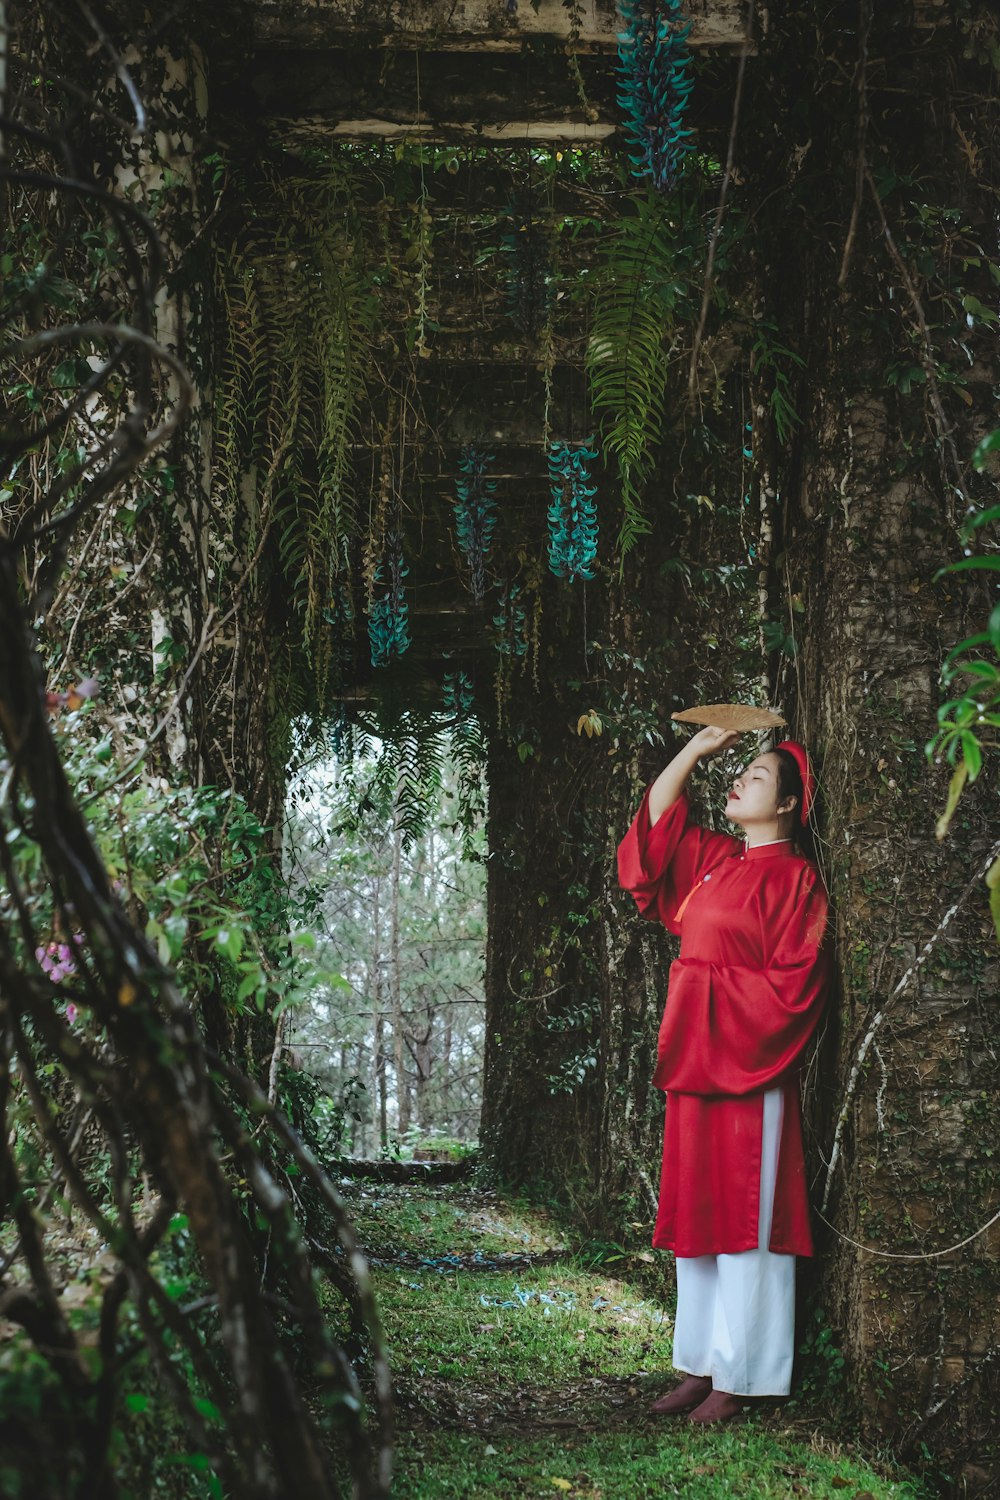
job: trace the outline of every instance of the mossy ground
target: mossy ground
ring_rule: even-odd
[[[822,1400],[757,1404],[742,1424],[702,1430],[684,1420],[654,1419],[645,1408],[670,1383],[671,1307],[659,1297],[647,1261],[621,1259],[611,1277],[606,1267],[589,1268],[556,1220],[541,1209],[465,1188],[395,1185],[347,1189],[362,1241],[377,1259],[373,1272],[395,1378],[398,1437],[393,1495],[399,1500],[492,1500],[565,1495],[571,1500],[631,1500],[678,1495],[707,1500],[723,1496],[925,1500],[919,1481],[860,1449],[835,1428]]]

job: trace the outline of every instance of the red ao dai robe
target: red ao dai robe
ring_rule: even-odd
[[[799,1097],[799,1068],[824,1002],[829,960],[823,943],[828,905],[817,867],[783,842],[747,848],[742,841],[691,824],[685,793],[650,827],[648,789],[617,854],[621,884],[634,895],[641,914],[681,936],[680,954],[671,967],[653,1080],[667,1095],[662,1179],[653,1245],[686,1257],[734,1253],[757,1247],[764,1091],[783,1086],[784,1108],[769,1250],[790,1255],[812,1255]]]

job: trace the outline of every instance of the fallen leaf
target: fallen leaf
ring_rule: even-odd
[[[572,1487],[571,1481],[560,1477],[552,1477],[551,1482],[554,1487],[562,1491],[569,1491]]]
[[[72,711],[78,710],[87,698],[94,696],[94,691],[90,686],[92,679],[87,682],[71,687],[65,695],[66,706]]]

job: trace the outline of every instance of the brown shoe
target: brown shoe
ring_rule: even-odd
[[[649,1406],[648,1412],[659,1415],[672,1415],[685,1413],[702,1404],[712,1391],[712,1378],[688,1375],[675,1389],[661,1397]]]
[[[705,1424],[719,1424],[736,1420],[744,1414],[744,1397],[713,1389],[708,1398],[690,1412],[689,1421]]]

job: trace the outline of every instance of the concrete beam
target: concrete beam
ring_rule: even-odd
[[[613,0],[581,0],[582,22],[573,36],[570,15],[561,0],[461,0],[258,0],[252,20],[254,46],[267,48],[366,44],[382,48],[448,51],[518,51],[533,40],[555,39],[579,51],[614,51],[620,22]],[[745,32],[746,0],[690,0],[687,9],[693,21],[691,46],[733,48],[742,45]]]
[[[498,124],[485,123],[475,125],[455,123],[435,125],[392,121],[373,117],[332,122],[322,117],[282,121],[282,116],[274,116],[275,122],[288,125],[283,137],[290,143],[304,143],[311,139],[361,141],[374,139],[409,139],[432,143],[463,141],[479,141],[511,146],[535,142],[588,144],[601,143],[614,134],[617,126],[609,122],[596,123],[555,120],[508,121]]]
[[[413,137],[526,141],[551,140],[590,142],[607,139],[618,119],[616,95],[620,82],[613,59],[605,55],[581,58],[575,76],[561,47],[517,55],[489,53],[418,52],[389,53],[355,46],[348,49],[290,48],[255,53],[250,69],[237,86],[244,99],[248,88],[261,116],[274,120],[296,120],[308,131],[345,139]],[[229,98],[230,109],[237,107],[238,97]]]

